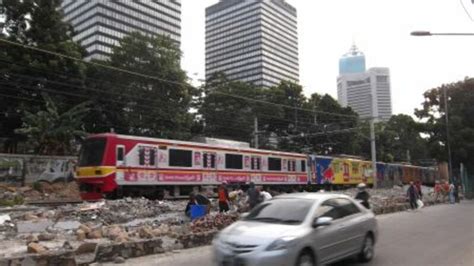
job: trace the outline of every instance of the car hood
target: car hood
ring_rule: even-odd
[[[303,234],[301,227],[301,225],[289,225],[269,223],[250,221],[238,221],[225,229],[219,234],[219,239],[226,242],[235,242],[248,244],[255,245],[259,245],[268,244],[280,238],[290,236],[297,236]]]

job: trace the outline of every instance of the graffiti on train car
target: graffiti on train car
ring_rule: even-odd
[[[366,161],[356,161],[351,159],[337,158],[315,156],[311,156],[312,169],[315,169],[316,174],[312,176],[317,180],[311,180],[316,184],[324,184],[328,183],[335,184],[357,184],[361,182],[370,184],[373,183],[373,178],[371,177],[372,169],[371,163]]]

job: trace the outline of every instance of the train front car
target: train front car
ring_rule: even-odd
[[[97,200],[103,198],[105,194],[113,192],[117,187],[115,180],[115,173],[116,169],[113,157],[115,152],[113,148],[115,146],[114,142],[115,138],[113,134],[99,134],[88,137],[83,144],[80,152],[77,169],[76,168],[75,179],[79,186],[81,198],[84,200]]]

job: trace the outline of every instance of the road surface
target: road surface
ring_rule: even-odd
[[[465,201],[460,204],[452,205],[440,205],[424,208],[416,212],[408,211],[378,216],[380,234],[376,249],[376,256],[372,262],[367,264],[359,264],[350,260],[339,263],[332,266],[353,265],[392,265],[415,266],[444,266],[448,265],[465,266],[474,266],[474,201]],[[124,265],[159,265],[186,266],[190,265],[197,266],[210,266],[212,255],[210,246],[178,251],[177,252],[130,259]]]

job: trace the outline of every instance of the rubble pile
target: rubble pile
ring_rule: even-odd
[[[48,261],[55,254],[66,260],[70,260],[70,253],[75,258],[86,258],[90,261],[121,261],[130,257],[163,252],[171,250],[210,244],[214,235],[220,230],[239,219],[238,207],[227,213],[217,213],[217,204],[214,203],[210,215],[191,221],[185,216],[184,211],[187,201],[160,201],[141,198],[125,198],[118,200],[104,200],[92,203],[72,204],[57,206],[44,206],[40,207],[28,205],[0,207],[0,266],[5,260],[34,255],[48,256]],[[408,206],[406,198],[406,187],[394,187],[390,189],[367,189],[371,196],[370,203],[376,214],[405,210]],[[37,193],[42,197],[54,194],[56,199],[66,194],[54,192],[60,187],[52,185],[44,187],[41,191],[27,187],[13,189],[0,187],[1,193],[0,198],[11,200],[17,196],[28,197]],[[427,206],[434,203],[435,199],[431,188],[424,187],[423,200]],[[341,192],[354,198],[358,189],[349,189]]]
[[[390,189],[366,189],[370,196],[369,202],[373,211],[377,214],[389,213],[398,211],[402,211],[409,208],[408,200],[406,196],[407,186],[403,187],[399,186],[395,186]],[[438,202],[444,202],[444,199],[441,198],[437,200],[434,193],[432,188],[428,187],[422,186],[423,197],[422,200],[425,205],[432,205]],[[358,190],[355,188],[342,191],[337,191],[347,195],[353,197],[357,194]]]
[[[239,214],[230,212],[231,213],[214,213],[195,220],[191,224],[191,232],[196,233],[206,232],[207,231],[220,230],[226,227],[239,219]]]
[[[51,184],[46,182],[39,182],[30,186],[18,187],[3,185],[0,184],[0,206],[9,206],[20,205],[25,202],[44,201],[61,200],[80,201],[80,196],[78,187],[75,182],[65,183],[55,183]]]

